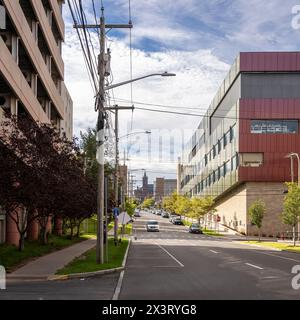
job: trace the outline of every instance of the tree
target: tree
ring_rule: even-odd
[[[152,198],[146,198],[141,205],[141,208],[146,209],[146,208],[150,208],[150,207],[154,206],[155,202],[156,201]]]
[[[134,212],[138,205],[136,201],[133,199],[129,199],[131,200],[126,200],[125,205],[125,209],[129,216],[131,216],[135,213]]]
[[[178,195],[175,191],[171,196],[164,197],[162,201],[162,204],[163,208],[171,213],[174,213],[175,211],[175,206]]]
[[[253,225],[256,225],[259,230],[259,240],[260,242],[261,232],[262,223],[266,210],[265,203],[261,200],[257,200],[253,202],[248,211],[249,215],[250,221]]]
[[[0,201],[7,214],[15,223],[20,236],[19,251],[24,249],[24,238],[30,224],[37,219],[40,225],[40,238],[43,243],[47,243],[47,232],[46,228],[49,217],[57,215],[71,217],[75,220],[85,216],[89,216],[95,212],[96,194],[95,188],[83,175],[81,163],[78,157],[78,148],[75,141],[69,141],[53,128],[45,124],[39,124],[27,118],[13,118],[3,121],[0,132]]]
[[[187,216],[190,214],[191,208],[191,202],[190,198],[186,196],[178,195],[175,204],[175,212],[179,214],[180,216],[185,215],[183,216]]]
[[[293,183],[286,183],[286,184],[288,188],[288,192],[284,199],[282,218],[283,223],[289,225],[293,227],[293,242],[294,246],[296,245],[296,241],[295,228],[299,220],[300,214],[300,188],[297,184]]]

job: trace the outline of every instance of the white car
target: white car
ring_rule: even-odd
[[[153,231],[155,232],[159,232],[159,225],[158,221],[154,220],[149,220],[148,222],[147,220],[146,227],[147,232]]]

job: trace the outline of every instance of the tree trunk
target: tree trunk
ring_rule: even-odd
[[[20,252],[24,250],[25,235],[25,233],[22,233],[20,234],[19,245],[18,249]]]
[[[261,230],[259,228],[259,243],[261,240]]]
[[[77,230],[76,237],[79,238],[80,234],[80,227],[83,221],[79,221],[77,224]]]
[[[73,223],[70,223],[70,239],[72,240],[73,239],[74,227]]]
[[[296,239],[295,228],[295,224],[293,227],[293,246],[296,246]]]
[[[40,235],[40,242],[44,245],[46,245],[48,243],[47,234],[46,226],[42,225],[41,224]]]

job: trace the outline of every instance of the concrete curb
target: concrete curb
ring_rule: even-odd
[[[96,276],[100,275],[109,274],[117,272],[122,271],[124,270],[128,254],[129,248],[131,243],[131,239],[129,239],[129,241],[124,257],[122,262],[122,266],[117,268],[101,270],[92,272],[81,273],[77,273],[66,275],[52,275],[45,278],[49,281],[54,281],[65,280],[81,278],[87,278]]]
[[[244,245],[249,246],[268,249],[274,251],[286,251],[288,250],[284,250],[276,248],[265,246],[254,244],[245,243],[242,241],[235,241],[238,242],[240,244]],[[290,252],[289,250],[288,252]]]
[[[117,285],[115,289],[114,294],[112,298],[112,300],[118,300],[121,290],[124,274],[125,271],[123,270],[120,274]],[[126,253],[125,254],[122,265],[123,269],[125,269],[125,267],[128,255],[129,249],[131,242],[132,239],[130,237]]]

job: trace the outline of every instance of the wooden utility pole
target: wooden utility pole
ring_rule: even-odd
[[[118,116],[119,110],[134,110],[133,106],[130,107],[114,105],[113,107],[108,107],[104,109],[107,110],[114,110],[115,112],[115,173],[114,178],[115,204],[117,206],[119,206],[119,154],[119,121]],[[117,229],[115,226],[114,230],[114,236],[116,242],[118,239]],[[116,227],[118,223],[118,217],[115,217],[115,225]],[[124,207],[124,203],[123,197],[121,197],[122,204]]]
[[[103,227],[104,221],[104,147],[105,137],[104,133],[106,116],[106,110],[110,109],[105,107],[106,102],[105,91],[111,88],[105,87],[106,66],[107,62],[105,49],[106,29],[123,28],[132,28],[131,22],[128,24],[105,24],[104,9],[102,6],[101,11],[100,25],[74,25],[75,28],[83,28],[100,29],[100,53],[98,62],[99,82],[99,91],[97,95],[97,109],[98,113],[97,128],[97,150],[98,172],[97,208],[97,232],[96,255],[97,263],[102,264],[104,263],[104,231]]]

